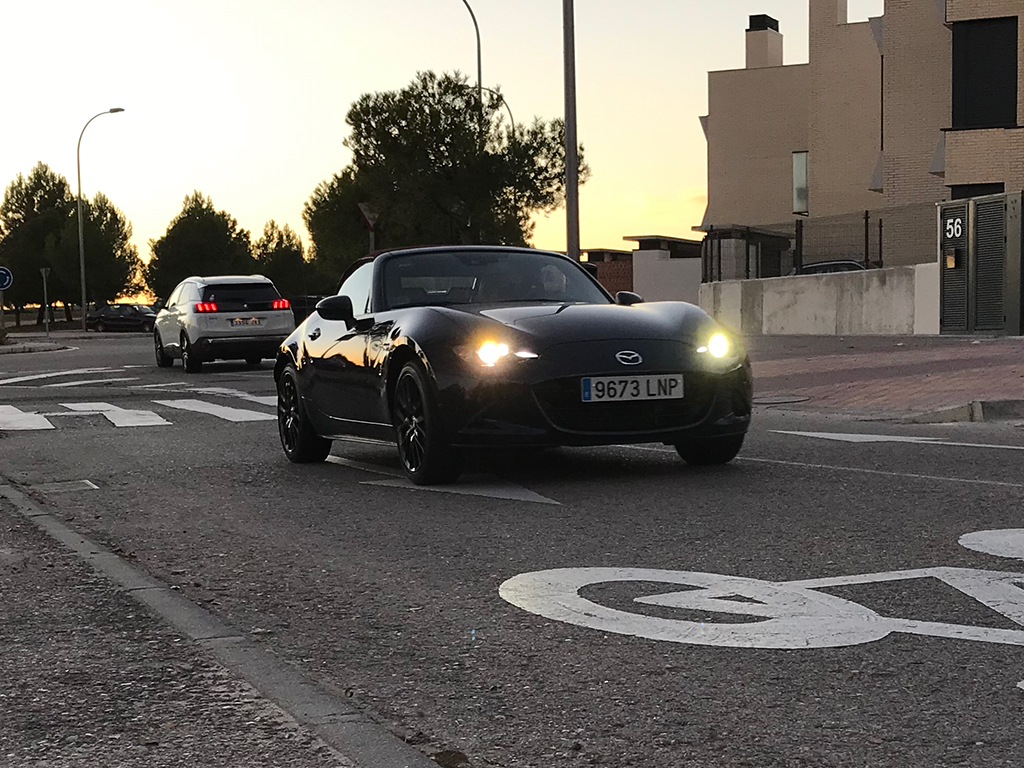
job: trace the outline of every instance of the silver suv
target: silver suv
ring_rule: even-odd
[[[175,358],[180,358],[187,373],[199,373],[204,362],[222,359],[244,359],[250,366],[258,365],[263,358],[274,358],[281,343],[295,327],[294,316],[287,299],[282,298],[271,280],[261,275],[244,276],[189,277],[178,285],[156,317],[154,335],[156,363],[160,367],[171,367]]]

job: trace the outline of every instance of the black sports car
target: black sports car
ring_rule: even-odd
[[[748,359],[738,342],[697,306],[680,302],[643,303],[638,295],[620,291],[614,300],[587,271],[564,255],[524,248],[456,246],[391,251],[359,260],[345,273],[336,296],[325,298],[282,344],[275,367],[279,431],[285,453],[292,462],[324,461],[334,438],[354,436],[396,442],[404,473],[416,484],[450,483],[460,474],[460,452],[468,448],[622,444],[652,442],[674,445],[682,458],[693,465],[731,462],[740,449],[751,418],[752,384]]]

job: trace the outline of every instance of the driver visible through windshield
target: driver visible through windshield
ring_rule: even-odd
[[[586,273],[572,262],[559,256],[538,252],[438,251],[394,256],[385,261],[383,277],[386,305],[392,309],[410,306],[468,304],[529,303],[534,302],[583,303],[611,303],[609,298]]]

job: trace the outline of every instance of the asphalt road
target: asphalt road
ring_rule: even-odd
[[[1023,431],[1013,424],[910,425],[762,406],[740,459],[725,468],[688,468],[663,446],[557,450],[532,455],[477,456],[463,481],[449,489],[416,489],[401,479],[392,447],[336,442],[330,464],[289,465],[277,442],[271,365],[210,364],[198,375],[154,367],[147,336],[115,335],[74,341],[79,350],[0,357],[0,477],[36,490],[69,527],[118,552],[332,690],[340,692],[426,754],[461,751],[473,766],[779,766],[1018,766],[1023,764],[1024,574],[1022,536],[968,534],[1021,527]],[[96,489],[72,491],[40,485],[87,479]]]

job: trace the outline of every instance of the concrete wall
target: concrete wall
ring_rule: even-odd
[[[670,258],[668,251],[652,250],[638,250],[633,253],[633,290],[648,301],[684,301],[697,304],[701,282],[701,260],[697,258]]]
[[[933,263],[858,272],[799,276],[702,284],[700,290],[700,305],[728,328],[745,335],[891,335],[939,333],[939,280],[938,263]]]

